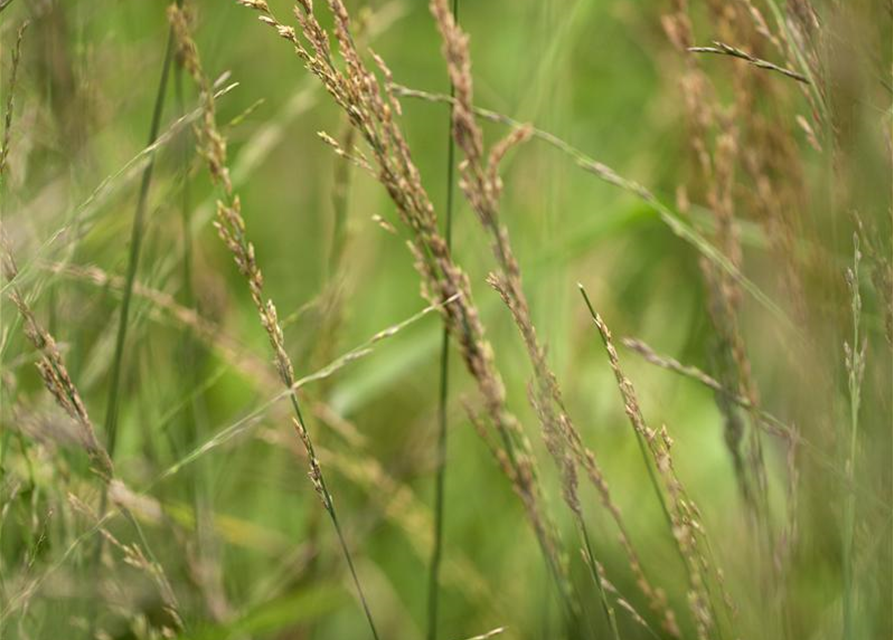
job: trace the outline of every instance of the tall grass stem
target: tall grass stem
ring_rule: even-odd
[[[440,379],[438,405],[438,429],[436,449],[435,502],[434,510],[433,544],[430,568],[428,594],[428,619],[427,636],[428,640],[436,640],[439,599],[439,577],[443,543],[443,532],[445,513],[445,494],[446,466],[448,450],[448,425],[447,421],[449,394],[449,345],[450,335],[449,326],[443,324],[440,360]],[[446,197],[444,231],[448,250],[452,253],[452,232],[455,154],[455,142],[452,134],[453,106],[451,102],[449,111],[449,115],[446,179]],[[452,0],[452,11],[454,17],[458,23],[459,0]],[[450,80],[450,97],[455,99],[455,84]]]
[[[142,175],[136,209],[131,230],[131,237],[126,279],[121,306],[109,385],[109,394],[106,415],[105,426],[108,454],[113,457],[117,441],[120,404],[121,370],[128,326],[130,305],[136,276],[145,223],[145,213],[154,167],[154,153],[148,161]],[[161,76],[157,91],[150,129],[148,146],[152,146],[158,138],[166,93],[168,78],[174,51],[173,34],[169,32]]]
[[[153,173],[155,156],[153,152],[143,171],[134,219],[132,224],[130,248],[127,271],[121,306],[110,378],[105,424],[106,450],[110,460],[113,460],[117,441],[122,363],[127,331],[130,304],[134,287],[144,229],[144,222],[146,206]],[[155,143],[159,133],[171,64],[173,59],[174,43],[173,30],[169,29],[162,70],[154,105],[150,127],[148,146],[150,147]],[[98,536],[92,566],[99,568],[104,542],[104,536]],[[104,486],[101,494],[99,514],[100,519],[104,516],[108,505],[108,487]],[[137,522],[134,518],[132,522],[143,540],[146,540]],[[93,633],[96,616],[92,615],[89,637],[93,637]]]

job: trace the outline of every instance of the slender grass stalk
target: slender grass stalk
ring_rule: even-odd
[[[183,280],[183,299],[186,307],[191,307],[195,300],[193,287],[192,266],[192,239],[190,217],[190,154],[187,140],[183,141],[181,152],[180,161],[183,182],[182,187],[180,207],[183,238],[183,254],[182,258]],[[175,98],[178,117],[184,117],[187,113],[185,105],[183,87],[183,66],[179,61],[175,69]],[[188,131],[183,131],[184,138],[188,137]],[[177,4],[182,7],[182,0],[178,0]]]
[[[507,230],[498,223],[499,206],[502,184],[498,175],[500,163],[512,147],[522,143],[529,137],[525,129],[515,130],[488,150],[484,147],[483,134],[472,114],[473,86],[468,36],[460,27],[446,0],[431,0],[430,8],[443,40],[442,51],[455,92],[452,108],[453,137],[464,158],[460,168],[460,185],[466,200],[489,236],[491,248],[502,273],[488,277],[488,282],[502,294],[509,306],[521,311],[526,327],[529,319],[528,306],[522,289],[520,268],[512,252]],[[556,579],[564,605],[569,633],[576,631],[581,620],[579,606],[566,573],[566,563],[563,557],[550,554],[548,564]],[[506,441],[505,449],[511,460],[512,452]],[[554,524],[550,522],[546,525],[557,533]],[[519,461],[516,457],[511,466],[516,466]]]
[[[595,583],[601,604],[605,613],[611,629],[612,635],[615,640],[620,640],[620,633],[617,624],[615,611],[608,600],[605,588],[599,570],[596,558],[585,521],[581,514],[578,519],[585,547],[586,563],[589,569],[591,577]]]
[[[110,378],[105,420],[106,450],[110,459],[113,460],[117,441],[118,421],[120,402],[121,371],[129,317],[129,310],[135,282],[144,228],[145,212],[153,174],[155,154],[150,157],[143,171],[131,232],[130,250],[126,277],[121,306]],[[150,148],[156,141],[159,134],[169,74],[173,56],[173,31],[169,28],[162,69],[151,120],[148,144]],[[95,568],[99,567],[105,540],[104,536],[98,536],[92,564]],[[102,491],[98,517],[103,518],[108,505],[108,488],[106,484]],[[147,542],[137,522],[133,520],[142,541]],[[91,619],[90,637],[94,636],[95,614]]]
[[[373,638],[379,640],[377,629],[336,512],[332,495],[328,487],[302,413],[297,395],[295,374],[291,360],[285,348],[284,337],[273,301],[264,299],[262,271],[257,263],[254,247],[247,238],[240,200],[233,187],[226,161],[226,142],[217,127],[213,92],[201,66],[197,47],[190,33],[187,17],[179,7],[172,5],[168,11],[173,33],[185,67],[200,88],[204,113],[201,123],[196,129],[198,149],[208,163],[211,176],[219,190],[216,227],[220,238],[231,252],[240,272],[246,279],[252,299],[273,350],[280,379],[287,388],[294,414],[293,425],[307,453],[309,464],[309,477],[332,523]]]
[[[718,41],[714,41],[714,46],[689,47],[688,51],[694,53],[704,53],[728,56],[744,60],[759,68],[776,72],[802,83],[809,84],[810,82],[808,78],[802,74],[756,57],[740,49]]]
[[[710,628],[715,628],[719,638],[723,638],[723,630],[718,615],[712,586],[704,572],[711,569],[722,590],[721,575],[702,525],[698,522],[700,518],[697,508],[687,495],[674,470],[669,447],[670,440],[665,428],[658,432],[651,430],[646,424],[637,400],[632,384],[620,368],[619,360],[611,339],[610,331],[596,311],[583,285],[578,283],[580,292],[605,348],[623,400],[626,413],[636,436],[651,483],[659,501],[680,558],[686,569],[691,591],[690,605],[700,639],[708,638]],[[699,535],[705,544],[706,552],[700,549]],[[668,493],[671,503],[667,502],[664,487]],[[729,607],[729,598],[724,598],[725,605]]]
[[[445,324],[442,331],[442,340],[440,358],[440,379],[438,403],[438,429],[436,451],[435,501],[433,531],[434,535],[429,577],[428,596],[428,619],[427,636],[428,640],[436,640],[439,597],[439,577],[442,554],[445,500],[446,465],[448,449],[448,427],[447,420],[449,393],[449,348],[450,334],[449,327]],[[448,251],[452,252],[452,232],[455,154],[455,141],[452,134],[453,108],[451,103],[449,115],[446,179],[446,195],[444,233]],[[458,24],[459,0],[452,0],[452,13]],[[455,99],[455,83],[450,79],[450,97]]]
[[[191,476],[191,486],[197,555],[200,566],[198,573],[199,582],[211,614],[215,619],[223,619],[226,615],[228,606],[220,577],[218,554],[214,538],[212,496],[209,490],[210,466],[204,461]],[[187,324],[183,333],[185,373],[192,391],[185,405],[185,414],[188,418],[189,447],[205,440],[208,430],[203,384],[200,372],[204,352],[192,326]],[[196,302],[193,279],[193,245],[191,227],[191,196],[190,181],[191,155],[189,145],[190,130],[183,130],[182,135],[179,163],[182,178],[180,208],[182,243],[182,297],[184,307],[190,310],[196,309]],[[179,60],[174,69],[174,93],[178,117],[185,117],[187,113],[183,83],[183,65]],[[177,0],[177,5],[183,7],[183,0]]]
[[[307,451],[311,468],[310,475],[322,500],[324,508],[329,516],[335,530],[338,541],[346,561],[374,640],[379,640],[379,636],[350,551],[340,525],[334,505],[333,499],[319,465],[317,456],[312,443],[306,430],[305,424],[297,398],[297,394],[294,390],[290,395],[290,399],[295,415],[295,427],[301,436]]]
[[[193,280],[193,254],[190,212],[190,162],[191,156],[188,143],[189,130],[184,130],[179,160],[182,179],[180,207],[182,242],[182,298],[184,307],[192,310],[195,306],[195,298]],[[200,382],[198,366],[198,349],[192,327],[187,325],[183,336],[185,369],[195,385]],[[179,62],[174,69],[175,100],[178,117],[186,116],[183,87],[183,66]],[[200,439],[204,436],[203,429],[199,424],[204,421],[198,406],[199,396],[193,396],[188,409],[195,438]],[[177,5],[182,7],[182,0],[178,0]],[[197,516],[196,523],[200,521]]]
[[[122,300],[110,378],[108,400],[105,423],[105,430],[109,455],[113,457],[116,447],[118,431],[118,420],[120,405],[121,370],[128,325],[130,307],[144,231],[146,207],[154,169],[154,153],[149,159],[143,171],[136,209],[131,230],[130,249],[125,287]],[[166,93],[168,78],[173,56],[173,31],[169,31],[161,74],[155,101],[150,128],[148,146],[152,146],[158,138]]]
[[[848,387],[850,403],[850,437],[845,469],[847,475],[842,558],[843,566],[843,638],[847,640],[854,638],[855,610],[854,562],[853,551],[855,524],[855,491],[853,491],[859,426],[859,414],[861,399],[861,387],[864,373],[866,345],[860,331],[862,303],[859,286],[859,268],[861,257],[858,235],[854,233],[854,259],[852,269],[847,269],[847,282],[850,288],[852,297],[851,306],[853,327],[852,344],[845,342],[845,364],[848,376]]]

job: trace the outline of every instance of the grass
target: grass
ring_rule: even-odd
[[[818,1],[637,5],[610,0],[465,4],[435,0],[427,7],[404,2],[246,0],[220,5],[188,0],[169,7],[2,2],[4,128],[0,153],[3,279],[0,333],[0,637],[17,638],[538,638],[590,639],[881,638],[893,634],[893,436],[890,431],[893,322],[890,119],[891,20],[870,7]]]
[[[309,476],[330,519],[359,597],[373,638],[378,640],[379,636],[335,508],[333,498],[330,492],[299,404],[293,366],[285,349],[283,332],[279,324],[275,307],[271,300],[264,300],[262,272],[256,262],[254,248],[245,235],[245,224],[241,214],[240,200],[234,192],[226,161],[226,144],[217,128],[212,89],[202,70],[196,46],[190,34],[186,15],[180,7],[172,6],[169,10],[172,36],[176,34],[178,50],[184,65],[199,87],[204,107],[203,124],[195,129],[200,153],[207,158],[211,175],[220,183],[222,194],[217,204],[218,220],[215,225],[221,238],[230,250],[241,273],[245,276],[262,324],[267,333],[275,355],[281,380],[289,391],[289,399],[294,412],[293,425],[305,448],[309,465]]]
[[[850,404],[850,424],[849,445],[845,465],[847,474],[848,486],[852,486],[855,475],[859,426],[859,416],[866,352],[860,329],[862,304],[859,281],[859,265],[861,258],[858,236],[854,234],[854,253],[853,268],[847,271],[847,280],[852,296],[852,321],[853,327],[852,342],[845,342],[845,365],[847,373]],[[844,514],[843,555],[844,586],[843,591],[844,633],[849,637],[854,636],[856,623],[854,569],[853,555],[856,495],[852,489],[848,489]]]
[[[439,602],[439,580],[443,549],[443,537],[445,513],[445,489],[448,452],[448,426],[450,337],[448,326],[443,327],[440,360],[440,377],[438,403],[438,429],[436,454],[437,466],[435,477],[434,530],[433,549],[430,564],[428,607],[428,623],[426,637],[430,640],[436,640]],[[453,233],[455,141],[452,135],[453,112],[451,107],[449,121],[445,181],[444,236],[448,251],[453,252],[452,239]],[[458,22],[459,0],[453,0],[450,9]],[[455,98],[455,85],[450,82],[450,97]]]

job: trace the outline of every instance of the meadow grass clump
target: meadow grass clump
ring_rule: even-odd
[[[893,635],[893,405],[893,140],[891,15],[878,5],[810,0],[673,0],[662,7],[613,0],[497,3],[336,0],[174,0],[169,6],[0,1],[4,44],[0,186],[0,637],[13,639],[458,638],[872,640]]]

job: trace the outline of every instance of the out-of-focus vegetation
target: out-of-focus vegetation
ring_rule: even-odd
[[[0,470],[0,638],[466,638],[490,633],[505,638],[889,638],[893,632],[893,523],[891,187],[891,9],[889,3],[788,0],[459,2],[460,27],[449,17],[455,2],[402,0],[287,2],[110,2],[2,1],[2,208],[3,266]],[[436,526],[441,410],[446,423],[441,535]],[[450,330],[447,386],[440,380],[444,326]],[[448,192],[452,192],[452,251],[444,251]],[[434,547],[443,559],[431,580]]]

